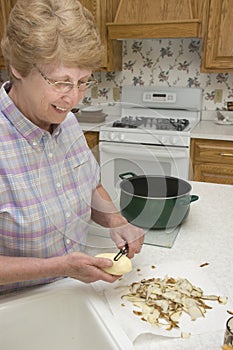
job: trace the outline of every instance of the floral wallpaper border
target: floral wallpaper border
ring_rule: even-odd
[[[195,87],[199,87],[203,89],[203,110],[211,110],[226,109],[226,105],[227,101],[233,100],[233,74],[224,73],[212,74],[205,74],[200,72],[201,60],[201,49],[202,41],[199,39],[147,39],[143,40],[125,40],[123,43],[123,63],[122,72],[95,73],[99,81],[98,102],[113,101],[113,89],[117,88],[121,89],[122,85],[147,85],[164,86]],[[223,98],[221,103],[214,102],[216,88],[222,90],[223,94]],[[90,94],[87,98],[91,99]]]
[[[202,43],[201,39],[145,39],[143,40],[127,40],[123,41],[123,58],[122,71],[118,72],[94,73],[99,82],[97,94],[99,98],[93,98],[92,92],[88,92],[83,102],[97,104],[107,103],[116,101],[116,92],[120,93],[123,85],[147,85],[164,86],[195,87],[199,87],[203,89],[203,110],[225,110],[227,101],[233,101],[233,74],[224,73],[212,74],[205,74],[200,72],[201,58],[201,47]],[[221,89],[223,93],[223,98],[221,103],[215,103],[215,89]],[[6,73],[0,70],[0,82],[6,80]]]

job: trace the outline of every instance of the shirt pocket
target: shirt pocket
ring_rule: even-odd
[[[73,212],[75,212],[81,219],[86,221],[90,219],[91,211],[91,202],[93,186],[93,177],[91,163],[89,156],[87,155],[77,159],[67,159],[65,166],[65,171],[62,176],[62,184],[65,196]]]

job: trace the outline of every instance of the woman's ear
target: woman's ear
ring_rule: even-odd
[[[21,79],[22,77],[20,73],[13,67],[15,66],[10,65],[10,70],[12,75],[17,79]]]

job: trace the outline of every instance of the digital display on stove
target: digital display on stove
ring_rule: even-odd
[[[143,94],[143,102],[163,103],[175,103],[176,101],[176,94],[171,92],[167,92],[163,93],[154,91],[155,92],[152,92],[148,91]]]
[[[155,97],[166,98],[166,94],[163,94],[153,93],[153,97]]]

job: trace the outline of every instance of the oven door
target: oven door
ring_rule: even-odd
[[[132,172],[136,175],[160,175],[173,176],[185,179],[188,179],[189,167],[189,148],[177,147],[171,147],[152,145],[121,143],[101,141],[99,145],[100,154],[101,182],[110,195],[115,204],[118,206],[120,193],[120,185],[121,180],[118,175],[127,172]]]

